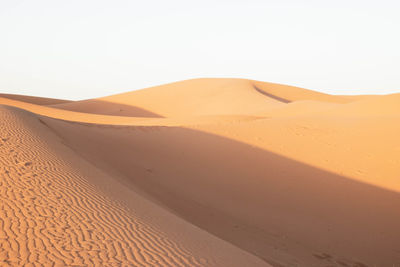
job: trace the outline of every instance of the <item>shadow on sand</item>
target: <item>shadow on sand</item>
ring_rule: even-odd
[[[129,186],[193,224],[255,255],[276,266],[375,266],[389,266],[400,263],[400,194],[350,179],[237,141],[191,129],[176,127],[101,126],[66,122],[45,118],[46,122],[70,147],[97,167],[102,169]]]

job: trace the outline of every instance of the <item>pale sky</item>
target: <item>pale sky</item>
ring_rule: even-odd
[[[72,99],[81,99],[103,96],[190,78],[205,77],[229,77],[246,78],[292,85],[333,94],[379,94],[400,92],[400,1],[378,0],[374,1],[338,0],[334,1],[288,0],[196,0],[107,0],[0,0],[0,92]]]

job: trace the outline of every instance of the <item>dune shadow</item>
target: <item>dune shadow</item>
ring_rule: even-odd
[[[400,247],[400,194],[350,179],[256,147],[230,139],[196,130],[179,127],[110,126],[65,122],[47,118],[42,118],[74,150],[94,165],[110,174],[128,186],[143,193],[146,197],[195,225],[261,258],[275,266],[372,266],[376,264],[383,266],[400,262],[400,252],[394,248]]]
[[[95,114],[104,115],[121,116],[132,117],[140,117],[159,118],[163,118],[163,116],[148,110],[139,107],[102,100],[94,99],[90,99],[88,100],[76,101],[63,104],[51,105],[51,107],[66,110],[78,112]]]
[[[254,89],[260,93],[266,96],[281,102],[286,103],[290,103],[291,101],[287,99],[271,94],[261,89],[255,85],[253,85]]]

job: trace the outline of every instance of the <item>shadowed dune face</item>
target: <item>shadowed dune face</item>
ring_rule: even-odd
[[[259,88],[255,85],[253,85],[255,90],[266,96],[279,101],[285,103],[290,103],[291,101],[287,99],[274,95],[262,90],[262,89]]]
[[[91,99],[87,100],[50,105],[55,108],[72,111],[86,113],[105,115],[121,116],[132,117],[140,117],[159,118],[163,117],[160,115],[144,109],[130,105],[115,103],[103,100]]]
[[[195,130],[173,127],[129,127],[121,128],[74,124],[45,119],[46,123],[76,151],[85,158],[139,192],[194,224],[258,256],[272,264],[308,266],[319,266],[333,264],[346,266],[387,266],[400,261],[400,254],[395,248],[399,246],[400,232],[399,194],[349,179],[233,140]]]

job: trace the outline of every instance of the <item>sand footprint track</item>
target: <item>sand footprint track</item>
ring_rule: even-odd
[[[36,115],[16,108],[0,106],[0,266],[169,266],[270,266],[259,259],[193,226],[146,200],[119,184],[109,184],[113,179],[78,157],[67,147],[44,125],[40,121]],[[122,201],[125,197],[129,197],[129,203],[135,203],[135,207]]]

